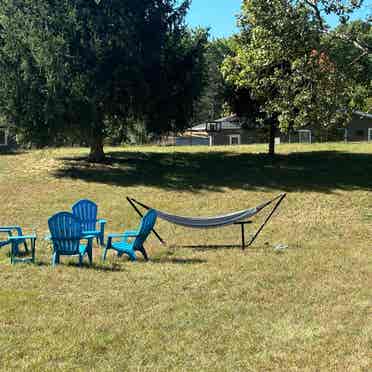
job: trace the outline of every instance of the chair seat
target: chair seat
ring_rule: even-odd
[[[59,253],[62,255],[78,255],[76,254],[85,255],[87,252],[87,245],[85,244],[80,244],[79,247],[79,252],[73,253],[70,251],[59,250]]]
[[[119,242],[114,242],[112,243],[112,247],[116,250],[120,252],[129,252],[127,251],[133,252],[133,244],[127,242],[123,240]]]

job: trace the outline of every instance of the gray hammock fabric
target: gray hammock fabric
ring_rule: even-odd
[[[280,195],[265,203],[261,204],[254,208],[247,209],[233,213],[223,215],[214,217],[189,217],[173,215],[150,207],[134,199],[127,196],[127,200],[138,214],[142,217],[144,217],[136,205],[140,206],[146,210],[152,209],[156,211],[158,217],[168,222],[186,227],[203,229],[223,227],[253,216],[272,203],[276,201],[275,205],[255,234],[252,237],[248,245],[244,246],[244,236],[242,231],[243,248],[251,246],[260,233],[271,218],[283,200],[286,196],[285,192]],[[152,229],[153,232],[162,244],[165,244],[165,242],[156,231]]]
[[[186,227],[193,228],[205,229],[212,228],[218,228],[223,226],[227,226],[239,221],[249,218],[257,214],[261,210],[271,203],[273,201],[269,201],[260,205],[256,207],[243,210],[228,214],[212,217],[189,217],[173,215],[156,209],[157,217],[174,224]]]

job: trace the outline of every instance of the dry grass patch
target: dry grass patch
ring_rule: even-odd
[[[108,218],[108,231],[119,231],[137,226],[138,218],[125,201],[125,196],[130,195],[158,208],[187,215],[211,215],[255,205],[284,191],[289,194],[280,210],[254,246],[245,252],[228,247],[240,243],[239,227],[205,231],[195,231],[172,226],[160,221],[156,228],[169,244],[164,248],[152,235],[148,241],[151,263],[132,263],[111,255],[105,264],[100,261],[101,250],[95,247],[94,268],[78,268],[74,259],[65,258],[57,269],[50,268],[50,248],[39,239],[37,246],[37,265],[10,265],[6,247],[0,251],[0,369],[5,370],[124,370],[133,371],[194,370],[217,371],[298,370],[305,371],[334,370],[367,371],[371,369],[372,329],[371,194],[372,146],[368,144],[348,145],[332,145],[280,146],[278,160],[272,163],[262,154],[263,146],[244,146],[233,148],[108,148],[109,160],[105,165],[88,165],[83,158],[88,152],[84,149],[61,149],[0,156],[0,191],[3,203],[0,224],[17,224],[36,228],[40,238],[47,232],[47,218],[58,210],[68,210],[73,202],[84,197],[93,199],[99,204],[100,216]],[[276,253],[272,247],[279,242],[290,246],[282,253]]]

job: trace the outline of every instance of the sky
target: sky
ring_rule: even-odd
[[[238,31],[236,24],[236,16],[240,11],[242,0],[193,0],[187,18],[187,23],[192,27],[202,26],[203,27],[210,27],[210,33],[213,38],[225,37],[229,36]],[[372,14],[372,0],[364,0],[364,6],[353,15],[353,19],[357,18],[361,18],[365,19],[367,16]],[[330,17],[327,19],[329,24],[333,27],[337,25],[337,17]]]

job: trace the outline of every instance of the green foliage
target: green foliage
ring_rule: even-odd
[[[103,156],[102,144],[107,123],[125,123],[127,118],[135,117],[148,122],[151,129],[160,132],[168,128],[171,121],[184,127],[201,86],[201,71],[203,44],[206,37],[203,31],[194,33],[188,32],[183,21],[190,1],[165,0],[160,2],[156,0],[135,1],[109,0],[98,1],[88,0],[19,0],[2,0],[0,4],[0,75],[3,83],[0,88],[0,110],[18,126],[27,136],[40,145],[49,144],[60,135],[78,137],[89,142],[94,157],[99,161]],[[173,112],[168,114],[165,121],[158,120],[155,125],[152,118],[157,116],[166,97]]]
[[[259,121],[275,127],[276,123],[283,132],[309,125],[325,128],[347,121],[347,115],[339,109],[347,107],[350,101],[349,79],[344,70],[338,68],[337,59],[332,59],[324,41],[323,19],[317,17],[317,8],[311,7],[307,1],[272,0],[251,0],[244,1],[240,18],[241,32],[239,36],[235,56],[229,57],[224,61],[222,70],[227,81],[231,84],[242,101],[240,105],[244,110],[244,100],[246,103],[245,110],[248,114],[254,106],[258,107],[258,115]],[[340,16],[348,14],[354,5],[339,1],[321,1],[327,13],[333,12]],[[276,130],[271,129],[271,141]]]
[[[206,31],[201,28],[191,32],[185,28],[179,31],[168,35],[164,49],[162,53],[162,60],[159,67],[152,66],[148,77],[154,81],[150,88],[150,96],[145,108],[145,120],[146,126],[149,132],[156,135],[166,132],[171,132],[182,131],[189,127],[191,121],[195,110],[196,101],[200,96],[204,86],[206,77],[205,68],[205,50],[208,35]]]
[[[204,90],[202,95],[198,101],[193,119],[196,123],[211,121],[223,115],[225,110],[227,101],[229,101],[232,96],[230,87],[223,77],[221,70],[221,66],[225,58],[234,55],[234,49],[235,37],[223,39],[216,39],[209,42],[206,49],[205,57],[206,61],[205,65],[206,69],[206,81]]]
[[[349,35],[352,40],[356,40],[362,45],[372,45],[372,25],[368,22],[359,20],[350,23],[341,25],[331,32],[324,38],[324,42],[331,57],[337,63],[337,67],[349,80],[350,90],[352,99],[350,104],[351,108],[361,110],[368,110],[368,97],[372,97],[372,53],[364,52],[356,45],[347,40],[337,37],[340,34],[345,35]]]

